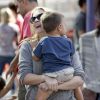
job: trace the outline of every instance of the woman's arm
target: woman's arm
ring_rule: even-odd
[[[74,76],[74,78],[73,79],[69,81],[59,85],[58,88],[60,90],[72,90],[77,88],[83,85],[83,81],[81,77],[79,76]]]
[[[41,75],[42,68],[41,70],[42,67],[40,63],[38,62],[33,61],[32,58],[32,50],[33,50],[31,45],[30,44],[30,43],[25,41],[21,46],[19,54],[19,71],[20,79],[23,84],[30,85],[34,85],[39,84],[43,82],[47,82],[48,83],[51,85],[51,81],[55,86],[56,82],[53,81],[53,83],[49,77]]]
[[[33,50],[29,42],[25,41],[21,46],[19,54],[19,71],[20,79],[23,83],[24,84],[29,85],[33,85],[38,84],[44,81],[44,77],[41,75],[36,75],[37,73],[40,74],[39,72],[41,72],[41,65],[39,65],[40,67],[39,69],[37,65],[35,66],[33,63],[37,63],[35,61],[33,62],[32,57],[32,50]]]
[[[39,84],[45,81],[44,76],[42,75],[38,75],[30,73],[28,73],[24,78],[23,83],[27,85],[34,85]]]
[[[73,56],[73,62],[74,72],[74,76],[80,76],[83,81],[85,77],[85,74],[83,69],[84,65],[83,67],[78,53],[77,50]]]

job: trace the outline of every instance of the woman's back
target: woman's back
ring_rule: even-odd
[[[17,25],[13,23],[11,23],[10,19],[11,19],[13,15],[10,9],[8,8],[2,8],[1,11],[1,16],[0,31],[0,56],[14,56],[15,55],[14,51],[15,51],[13,47],[13,41],[15,41],[16,43],[17,38],[17,34],[19,31],[19,29]]]
[[[80,40],[81,44],[80,42],[81,53],[82,61],[85,72],[86,76],[85,74],[86,78],[85,76],[85,81],[87,88],[91,90],[96,92],[100,92],[100,76],[99,78],[100,72],[100,44],[99,46],[100,40],[100,36],[98,37],[96,37],[97,30],[94,30],[88,33],[83,35]]]
[[[14,54],[14,50],[15,52],[13,45],[14,38],[17,36],[18,31],[18,27],[14,24],[10,24],[12,23],[8,24],[0,24],[0,55],[5,56],[13,56]]]

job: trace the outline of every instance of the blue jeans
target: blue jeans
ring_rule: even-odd
[[[13,57],[11,56],[0,56],[0,74],[1,76],[5,65],[6,64],[11,64],[9,63],[13,60],[14,56]]]

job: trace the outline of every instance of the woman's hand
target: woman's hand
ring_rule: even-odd
[[[41,83],[39,86],[39,88],[43,90],[43,91],[47,91],[48,89],[48,87],[46,83]]]
[[[51,78],[47,76],[45,76],[45,82],[47,85],[49,90],[56,91],[58,90],[58,82],[55,78]]]

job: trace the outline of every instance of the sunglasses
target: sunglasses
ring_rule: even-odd
[[[38,15],[34,17],[33,18],[33,14],[30,20],[31,24],[32,23],[37,19],[40,20],[40,17],[44,14],[42,13]]]

